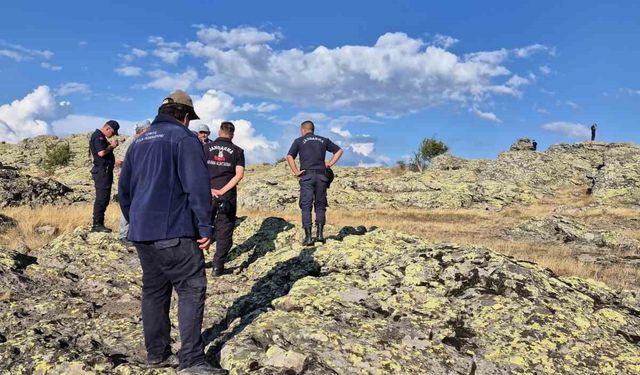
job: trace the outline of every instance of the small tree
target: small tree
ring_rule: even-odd
[[[415,153],[410,163],[410,169],[421,172],[428,166],[432,159],[437,156],[443,154],[447,152],[449,148],[445,143],[434,138],[425,138],[421,143],[418,150]]]
[[[55,168],[68,165],[68,164],[72,157],[72,153],[68,142],[51,142],[45,146],[45,153],[44,157],[42,161],[42,166],[45,170],[49,171],[53,171]]]

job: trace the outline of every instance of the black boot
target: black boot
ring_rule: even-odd
[[[317,238],[316,236],[317,241],[322,242],[320,243],[325,243],[326,241],[324,237],[323,232],[324,224],[316,224],[317,234]]]
[[[224,262],[222,261],[214,261],[213,264],[212,276],[215,277],[219,277],[223,275],[224,273]]]
[[[113,231],[112,230],[104,226],[104,223],[99,221],[94,221],[93,225],[91,229],[92,232],[97,232],[110,233]]]
[[[314,244],[314,240],[312,236],[312,228],[310,227],[305,227],[304,229],[305,233],[305,237],[302,244],[305,246],[311,246]]]

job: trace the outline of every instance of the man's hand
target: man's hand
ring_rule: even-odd
[[[211,189],[211,193],[213,197],[218,198],[224,194],[220,191],[222,190],[215,189]]]
[[[210,246],[210,239],[207,237],[203,237],[197,240],[197,242],[200,249],[204,251],[208,250]]]
[[[331,168],[333,166],[330,161],[325,161],[325,164],[326,168]]]
[[[294,173],[298,178],[302,177],[303,173],[304,175],[305,170],[301,170],[296,173],[294,171]]]
[[[114,148],[118,147],[119,143],[116,139],[112,139],[111,141],[110,139],[110,144],[112,149],[116,149]]]

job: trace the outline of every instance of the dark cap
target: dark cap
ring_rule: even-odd
[[[106,122],[106,126],[107,124],[112,130],[113,128],[114,133],[117,137],[118,134],[119,136],[118,131],[120,127],[120,126],[118,122],[114,120],[110,120]]]
[[[190,108],[191,110],[189,116],[189,120],[195,120],[200,119],[195,112],[192,99],[187,93],[182,90],[178,89],[165,98],[161,104],[161,106],[168,104],[179,104]]]

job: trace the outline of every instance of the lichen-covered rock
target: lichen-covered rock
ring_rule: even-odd
[[[72,192],[72,189],[52,179],[27,176],[21,173],[20,171],[13,167],[4,166],[0,164],[0,207],[23,205],[39,205],[61,203],[69,203],[68,195]]]
[[[507,206],[531,204],[544,198],[552,198],[560,192],[569,191],[578,196],[593,194],[595,204],[614,206],[638,206],[640,201],[640,147],[636,144],[587,142],[583,143],[554,145],[544,152],[524,152],[533,148],[531,140],[524,139],[515,146],[515,150],[502,153],[494,160],[467,160],[447,154],[436,157],[424,173],[406,171],[400,174],[388,168],[335,168],[336,178],[329,192],[329,205],[338,208],[365,208],[378,209],[401,208],[476,208],[499,209]],[[0,144],[0,162],[20,169],[21,173],[36,177],[48,177],[74,189],[68,196],[71,201],[92,201],[93,187],[90,173],[91,161],[88,149],[89,134],[77,134],[63,139],[70,145],[73,156],[68,166],[57,168],[49,176],[41,169],[44,149],[36,145],[58,139],[50,136],[26,139],[17,144]],[[246,175],[240,186],[239,205],[244,208],[278,210],[297,209],[299,182],[289,171],[285,162],[273,166],[256,165],[248,167]]]
[[[574,256],[585,262],[605,263],[609,264],[614,263],[633,265],[640,265],[640,241],[625,236],[615,231],[593,229],[575,219],[559,215],[548,217],[531,219],[507,231],[506,238],[534,242],[543,246],[547,243],[560,243],[571,246],[577,250]]]
[[[640,297],[636,291],[617,291],[599,283],[573,278],[561,278],[532,264],[516,261],[483,248],[430,244],[415,237],[389,231],[347,227],[337,231],[328,227],[329,241],[307,249],[300,245],[301,229],[281,219],[242,219],[236,231],[236,247],[230,252],[228,266],[230,273],[209,281],[203,334],[209,360],[218,361],[233,374],[496,374],[530,373],[587,374],[634,374],[640,372]],[[51,244],[29,254],[0,251],[0,286],[13,285],[8,294],[0,294],[0,373],[145,373],[141,323],[139,317],[140,271],[134,249],[115,242],[115,235],[90,233],[85,226],[54,240]],[[176,329],[172,334],[174,351],[179,345]],[[170,368],[155,373],[174,373]],[[171,320],[176,321],[174,307]]]
[[[9,229],[12,228],[16,227],[19,223],[14,219],[8,216],[1,214],[0,215],[0,233],[4,232]]]
[[[535,151],[535,148],[533,144],[533,141],[528,138],[520,138],[522,139],[518,139],[515,143],[511,145],[510,150],[511,151]]]

